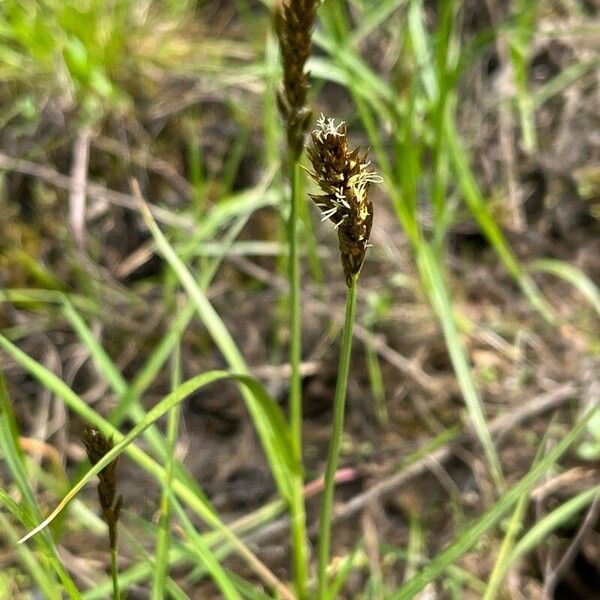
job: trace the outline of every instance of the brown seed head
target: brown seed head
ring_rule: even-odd
[[[117,482],[116,477],[116,472],[117,460],[114,460],[101,470],[98,474],[99,481],[98,488],[99,501],[103,509],[105,510],[114,508]],[[89,460],[94,465],[110,451],[113,447],[112,439],[105,438],[100,431],[91,427],[84,427],[83,440]]]
[[[107,438],[98,430],[92,427],[84,426],[83,439],[88,457],[92,465],[94,465],[102,459],[114,446],[112,440]]]
[[[323,213],[323,220],[331,220],[338,232],[342,264],[348,286],[353,277],[359,273],[363,263],[370,235],[373,217],[373,207],[368,195],[370,183],[380,183],[383,179],[373,171],[368,170],[369,163],[366,151],[361,157],[359,148],[350,151],[344,123],[335,126],[334,119],[326,119],[322,114],[312,135],[312,145],[307,149],[313,170],[309,173],[324,193],[310,196]]]
[[[283,69],[283,85],[277,96],[279,109],[286,122],[288,145],[295,159],[300,155],[311,114],[306,105],[306,101],[309,84],[308,74],[303,70],[310,53],[311,35],[314,24],[318,0],[278,0],[277,8],[275,14],[275,26],[280,45]]]

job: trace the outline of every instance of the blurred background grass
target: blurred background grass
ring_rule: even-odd
[[[332,576],[340,598],[414,598],[423,588],[442,597],[597,597],[595,463],[600,453],[600,419],[591,417],[584,436],[557,462],[578,431],[578,417],[598,402],[600,282],[599,5],[592,0],[456,2],[327,0],[320,6],[311,60],[313,109],[346,121],[353,142],[368,148],[385,184],[372,189],[376,220],[358,301],[358,331],[352,366],[337,508],[349,517],[334,526]],[[256,375],[285,411],[288,381],[285,231],[288,191],[282,168],[283,131],[274,99],[281,72],[268,1],[3,1],[0,5],[0,316],[3,376],[2,483],[3,597],[60,597],[61,588],[74,597],[103,598],[111,592],[103,523],[94,516],[93,490],[86,491],[36,544],[16,547],[13,542],[50,510],[83,473],[82,422],[111,423],[125,434],[179,383],[205,371],[227,367]],[[276,582],[290,580],[288,538],[278,493],[286,488],[284,459],[264,444],[278,408],[245,408],[235,385],[224,383],[195,391],[178,412],[146,430],[138,446],[167,470],[164,476],[135,450],[119,466],[120,488],[125,498],[120,562],[122,585],[131,597],[273,597]],[[307,202],[301,216],[305,469],[307,483],[322,475],[330,422],[345,285],[339,271],[334,238]],[[135,177],[156,223],[143,218],[129,185]],[[427,467],[394,485],[427,452],[435,453]],[[177,488],[181,504],[159,501],[162,480],[166,490]],[[307,497],[309,531],[315,524],[319,504]],[[251,558],[240,558],[237,535],[250,546]],[[449,446],[464,426],[475,434]],[[499,520],[514,508],[509,526]]]

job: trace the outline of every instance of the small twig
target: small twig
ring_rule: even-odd
[[[141,149],[130,148],[116,140],[105,137],[97,137],[92,142],[93,146],[105,152],[115,155],[127,162],[139,165],[158,174],[164,179],[180,194],[187,200],[193,199],[195,192],[194,188],[183,176],[179,174],[176,168],[167,161],[159,158],[153,157],[150,150],[146,151]]]
[[[336,471],[334,478],[336,485],[350,482],[355,480],[359,476],[359,472],[353,468],[343,468]],[[322,476],[314,480],[304,486],[304,497],[308,498],[321,493],[324,487],[324,478]]]
[[[86,196],[91,130],[88,126],[84,126],[79,131],[73,145],[73,160],[71,174],[71,183],[69,197],[69,222],[76,243],[79,249],[83,249],[85,242],[85,233],[86,225],[85,220]]]
[[[19,436],[19,447],[25,452],[35,454],[40,454],[49,460],[55,473],[62,473],[61,456],[55,446],[38,439],[23,436]]]
[[[121,280],[128,276],[152,258],[154,254],[154,244],[152,240],[149,240],[141,245],[128,256],[121,261],[114,269],[114,276]]]
[[[71,178],[58,172],[52,167],[13,157],[0,152],[0,170],[14,171],[35,177],[53,186],[67,190],[71,190]],[[104,201],[133,210],[137,210],[137,204],[135,198],[131,195],[110,190],[101,185],[87,181],[86,196],[96,200]],[[189,232],[194,232],[197,225],[194,220],[183,215],[178,215],[162,208],[148,204],[150,211],[156,220],[165,224],[182,228]]]
[[[440,463],[448,459],[452,454],[454,445],[466,442],[473,438],[474,432],[470,426],[455,442],[447,444],[398,473],[371,487],[365,492],[355,497],[340,508],[336,515],[336,520],[342,520],[354,515],[366,505],[394,491],[411,479],[426,472],[429,468],[430,460]],[[541,413],[556,407],[573,395],[577,387],[571,384],[567,384],[552,392],[541,395],[526,403],[515,411],[498,417],[490,423],[490,433],[496,435],[514,427],[526,420]]]
[[[592,481],[598,481],[598,471],[594,468],[586,468],[579,466],[570,469],[554,477],[545,481],[533,489],[531,496],[532,500],[539,502],[556,492],[561,488],[588,487]]]
[[[584,536],[596,523],[600,510],[600,495],[596,495],[591,506],[588,510],[585,517],[572,541],[560,560],[547,579],[544,586],[544,598],[553,599],[555,589],[561,578],[567,569],[573,564]]]

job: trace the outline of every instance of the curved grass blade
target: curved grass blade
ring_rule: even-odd
[[[539,547],[540,543],[553,531],[566,523],[574,516],[582,511],[593,502],[600,492],[600,487],[598,485],[582,492],[564,503],[543,518],[527,531],[515,546],[505,565],[505,571],[523,555]]]
[[[65,507],[86,484],[105,467],[112,462],[148,427],[154,423],[173,407],[184,400],[191,394],[211,383],[226,379],[234,379],[246,387],[260,406],[268,421],[268,427],[267,432],[269,444],[277,450],[278,462],[276,467],[280,475],[291,477],[291,473],[297,469],[291,450],[289,431],[282,412],[260,383],[247,375],[239,374],[233,374],[223,371],[212,371],[197,376],[183,383],[148,412],[146,418],[138,424],[125,436],[115,443],[114,447],[101,458],[74,486],[59,504],[43,522],[21,539],[20,543],[24,542],[46,527]]]
[[[158,249],[175,273],[190,299],[196,307],[200,318],[208,330],[217,346],[225,358],[231,369],[239,373],[248,374],[249,368],[227,328],[218,314],[188,269],[167,240],[154,219],[147,205],[141,196],[137,185],[133,184],[134,190],[140,210],[148,228],[154,239]],[[268,425],[269,416],[264,412],[264,408],[254,402],[252,396],[247,388],[242,387],[242,394],[264,449],[267,459],[281,495],[289,502],[292,498],[292,480],[284,476],[279,464],[280,460],[277,449],[273,444],[273,437]]]
[[[466,355],[466,351],[463,345],[456,325],[451,303],[436,256],[429,244],[423,243],[418,251],[417,256],[418,267],[433,308],[437,315],[442,327],[447,348],[471,419],[479,440],[482,445],[493,477],[497,484],[502,487],[502,472],[500,462],[486,420],[480,395],[470,370]]]
[[[492,216],[469,166],[467,156],[460,144],[453,117],[449,116],[446,122],[447,140],[447,145],[462,194],[463,198],[472,214],[479,224],[484,234],[498,255],[507,270],[517,282],[525,296],[533,307],[550,323],[556,323],[556,318],[554,312],[542,295],[532,279],[524,269],[507,242],[500,228]]]
[[[491,578],[483,600],[494,600],[498,595],[501,583],[511,566],[523,555],[535,549],[539,548],[544,539],[554,530],[563,525],[593,502],[600,492],[600,486],[596,486],[582,492],[561,505],[535,524],[511,549],[510,553],[499,562],[494,570],[495,576]],[[523,496],[525,502],[529,499],[528,494]]]
[[[542,259],[531,262],[528,266],[528,270],[535,272],[547,273],[563,279],[574,286],[589,302],[597,313],[600,315],[600,290],[596,284],[584,273],[575,267],[565,262],[553,259]]]
[[[88,423],[95,426],[106,436],[111,436],[116,440],[122,440],[123,436],[120,432],[93,410],[58,377],[42,365],[30,357],[0,334],[0,348],[4,349],[10,356],[20,364],[34,377],[63,400],[68,407],[83,418]],[[173,491],[202,519],[218,533],[219,537],[213,541],[226,540],[254,570],[254,564],[248,558],[250,551],[230,528],[224,524],[209,505],[189,487],[184,483],[176,479],[173,483]],[[126,447],[127,454],[158,481],[163,484],[167,481],[166,470],[135,445],[131,444]],[[284,432],[284,439],[290,434],[280,426],[284,419],[278,405],[274,404],[273,410],[280,413],[275,419],[280,425],[276,426],[276,431]],[[222,372],[222,378],[233,377],[230,373]],[[252,380],[255,386],[262,388],[259,382]],[[290,448],[289,443],[283,443],[286,448]],[[247,376],[238,376],[247,379],[251,379]],[[265,398],[269,397],[265,391]],[[254,562],[259,559],[254,558]]]

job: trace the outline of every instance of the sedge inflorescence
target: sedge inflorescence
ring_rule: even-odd
[[[117,480],[116,473],[117,459],[111,462],[98,473],[99,482],[98,487],[98,492],[99,502],[103,511],[104,517],[109,527],[109,534],[111,547],[116,547],[116,528],[122,503],[122,496],[116,497]],[[91,464],[94,465],[102,459],[113,447],[112,439],[104,437],[101,432],[94,428],[90,427],[85,427],[83,433],[83,439],[87,454]]]
[[[275,14],[275,25],[280,47],[283,70],[283,84],[277,95],[279,109],[286,123],[288,145],[294,157],[298,157],[301,153],[304,141],[304,135],[307,129],[311,114],[307,106],[307,95],[309,87],[309,77],[305,70],[305,64],[310,54],[311,40],[311,35],[315,19],[318,0],[278,0],[277,8]]]
[[[352,278],[360,272],[368,245],[373,219],[373,206],[368,196],[370,183],[379,183],[383,180],[377,173],[369,169],[370,161],[367,160],[367,152],[361,155],[359,148],[349,150],[345,124],[342,122],[336,125],[333,119],[321,116],[317,123],[317,128],[311,133],[312,145],[307,149],[312,168],[310,175],[322,190],[323,194],[310,196],[322,212],[323,220],[331,220],[338,233],[341,260],[347,284],[351,286]]]

